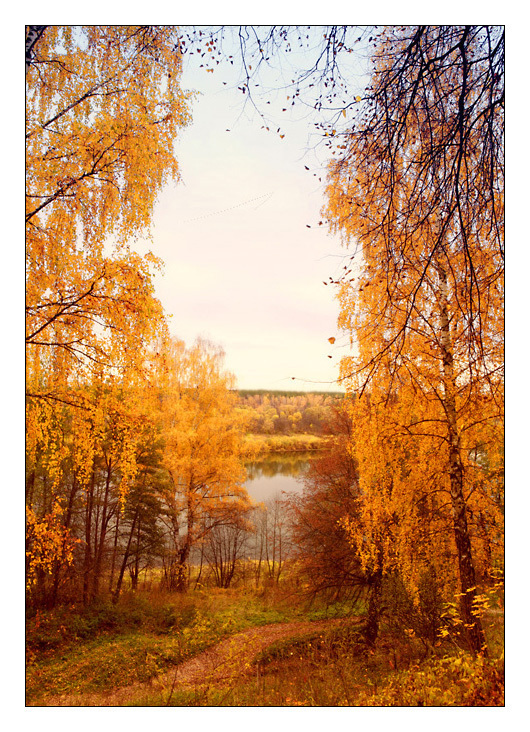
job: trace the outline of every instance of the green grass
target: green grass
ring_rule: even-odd
[[[98,603],[86,609],[70,607],[50,613],[39,613],[28,620],[26,629],[27,653],[26,691],[28,703],[38,703],[49,696],[107,691],[136,682],[145,682],[222,636],[222,625],[209,629],[209,638],[205,637],[204,628],[199,632],[201,622],[200,605],[196,598],[182,597],[172,600],[163,596],[152,601],[139,597],[126,597],[118,604]]]
[[[320,633],[315,633],[276,643],[260,655],[251,672],[231,686],[204,686],[185,691],[176,689],[170,697],[167,693],[148,694],[133,703],[145,706],[450,706],[502,706],[504,702],[504,675],[502,659],[484,660],[463,652],[452,652],[426,659],[421,657],[419,648],[384,633],[380,647],[374,650],[366,647],[354,629],[339,628]]]
[[[41,661],[34,659],[27,667],[26,691],[28,703],[37,704],[50,696],[69,694],[82,694],[107,691],[136,682],[144,682],[170,668],[184,658],[183,649],[173,636],[157,638],[140,631],[131,631],[126,635],[106,637],[99,636],[63,650],[60,654],[49,656]]]
[[[160,593],[125,595],[117,605],[102,602],[86,609],[70,607],[47,613],[36,613],[28,618],[26,635],[28,654],[26,689],[28,704],[43,704],[53,696],[108,692],[136,682],[146,683],[223,638],[251,627],[293,620],[314,620],[362,613],[361,604],[353,610],[346,603],[305,605],[294,603],[292,597],[278,590],[257,592],[213,589],[172,596]],[[389,628],[383,628],[375,649],[367,648],[357,626],[344,624],[278,641],[261,653],[247,675],[236,680],[230,686],[204,685],[188,691],[175,689],[172,694],[150,691],[130,701],[132,705],[153,706],[303,706],[312,705],[413,706],[418,705],[455,706],[502,705],[504,689],[502,661],[503,617],[495,612],[485,618],[491,661],[478,660],[456,649],[449,641],[435,649],[435,655],[425,659],[425,647],[417,640],[401,636]]]
[[[47,613],[38,613],[28,618],[26,630],[27,662],[26,685],[27,703],[37,704],[50,696],[111,691],[118,686],[147,681],[172,667],[177,663],[216,643],[224,637],[253,626],[285,621],[299,617],[296,609],[286,604],[275,605],[267,594],[260,595],[224,590],[213,589],[180,595],[151,594],[149,598],[139,595],[127,595],[116,605],[102,602],[85,609],[70,607]]]

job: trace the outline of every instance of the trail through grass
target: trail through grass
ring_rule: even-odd
[[[28,619],[27,705],[108,706],[308,706],[502,706],[504,702],[504,679],[502,653],[503,617],[497,613],[489,615],[487,627],[492,660],[476,659],[448,644],[442,645],[428,658],[419,639],[405,638],[389,628],[383,628],[375,648],[365,646],[358,618],[346,606],[338,604],[332,608],[293,606],[286,597],[211,590],[175,597],[160,595],[126,597],[117,607],[103,603],[82,611],[71,608],[36,615]]]

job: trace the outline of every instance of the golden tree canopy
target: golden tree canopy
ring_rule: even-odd
[[[128,26],[46,26],[33,47],[26,79],[26,210],[27,336],[30,383],[43,363],[57,374],[88,367],[123,366],[141,352],[143,339],[152,337],[163,324],[162,310],[152,291],[152,268],[160,264],[151,254],[141,258],[126,246],[134,236],[148,233],[157,195],[168,181],[179,179],[173,146],[177,131],[189,122],[188,97],[180,88],[181,61],[176,30],[172,27]],[[33,382],[30,391],[40,391]]]

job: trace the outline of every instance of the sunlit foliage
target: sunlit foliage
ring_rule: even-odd
[[[150,253],[140,257],[131,244],[136,236],[148,236],[156,197],[167,183],[180,178],[173,147],[177,134],[189,121],[189,95],[180,90],[181,60],[178,29],[172,26],[41,26],[26,28],[26,266],[28,579],[34,600],[53,605],[62,593],[89,602],[105,589],[118,595],[127,569],[134,579],[164,536],[159,517],[164,509],[177,523],[177,546],[184,542],[187,557],[199,524],[229,516],[234,500],[248,501],[241,485],[244,475],[239,458],[240,423],[233,411],[230,376],[221,374],[221,354],[200,344],[188,351],[181,343],[170,354],[165,315],[154,293],[152,274],[162,263]],[[187,523],[186,539],[178,534]],[[200,492],[200,514],[194,504]]]
[[[168,584],[171,589],[186,588],[188,565],[191,549],[219,526],[245,525],[245,517],[251,505],[244,484],[246,474],[242,461],[244,455],[243,440],[245,421],[235,410],[237,398],[233,390],[233,377],[222,369],[223,352],[212,344],[200,340],[188,349],[179,340],[169,343],[161,365],[158,379],[164,447],[161,465],[170,477],[165,496],[167,507],[167,520],[172,536],[172,552],[169,557]]]
[[[350,335],[354,355],[343,358],[341,377],[357,398],[353,407],[354,445],[365,502],[363,520],[350,530],[364,563],[386,568],[398,561],[406,576],[413,579],[415,564],[429,557],[459,578],[462,616],[471,649],[481,650],[485,641],[473,606],[477,584],[476,567],[498,562],[502,553],[503,301],[503,34],[499,28],[424,26],[405,28],[387,27],[380,33],[373,60],[373,74],[364,109],[342,143],[339,159],[330,166],[327,213],[333,230],[342,232],[345,244],[354,249],[349,274],[339,283],[340,325]]]

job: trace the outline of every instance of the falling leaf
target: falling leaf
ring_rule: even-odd
[[[327,339],[330,344],[334,344],[336,339],[334,338],[336,337],[331,337]]]

